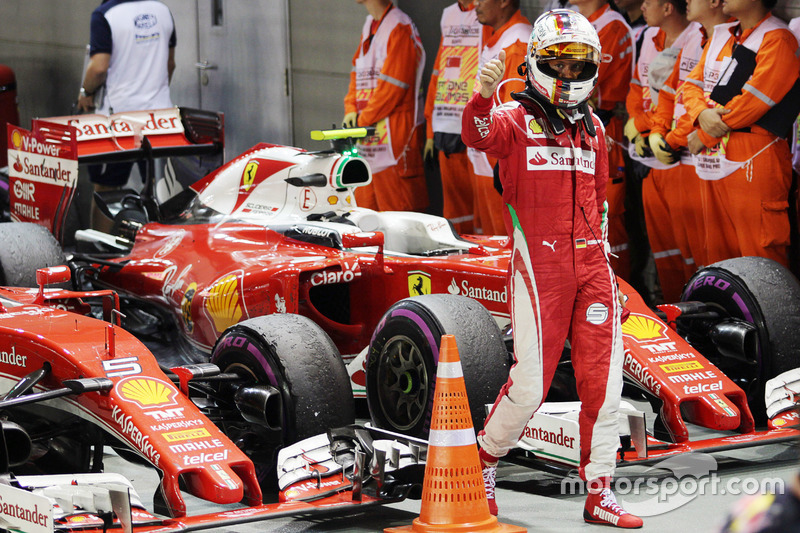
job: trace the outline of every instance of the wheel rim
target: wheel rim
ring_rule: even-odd
[[[378,396],[381,413],[390,425],[398,430],[410,430],[417,425],[426,413],[429,396],[429,384],[427,364],[418,346],[410,338],[400,335],[392,338],[387,342],[379,357],[378,374]]]
[[[256,475],[260,482],[265,481],[273,469],[273,464],[277,450],[282,444],[275,441],[275,436],[264,429],[242,420],[229,421],[223,420],[219,422],[225,434],[253,460],[256,471]],[[260,377],[251,367],[241,362],[233,362],[225,367],[223,373],[235,373],[241,376],[245,382],[257,383],[266,382],[273,386],[278,385],[269,377]]]
[[[732,380],[750,396],[756,392],[758,387],[756,385],[766,371],[763,367],[762,358],[761,354],[763,349],[759,334],[759,341],[757,345],[757,352],[751,360],[753,364],[747,364],[736,360],[732,360],[721,353],[718,360],[711,359],[711,362],[718,366],[728,378]],[[714,302],[704,302],[707,306],[718,311],[725,316],[745,320],[747,319],[739,313],[732,313],[720,305]],[[754,321],[750,323],[757,325]]]

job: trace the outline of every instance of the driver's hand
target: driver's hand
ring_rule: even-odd
[[[358,117],[358,113],[356,112],[345,113],[342,123],[342,128],[353,128],[357,127]]]
[[[481,84],[480,93],[484,98],[490,98],[502,80],[505,70],[505,61],[506,57],[505,50],[501,50],[497,58],[489,61],[484,65],[479,74],[479,79]]]
[[[424,148],[423,152],[423,156],[425,160],[432,160],[435,154],[434,149],[434,139],[427,139]]]

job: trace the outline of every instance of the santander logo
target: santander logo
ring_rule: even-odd
[[[529,160],[529,164],[539,166],[547,164],[547,160],[539,153],[537,152],[532,159]]]
[[[527,170],[546,170],[569,171],[576,170],[587,174],[594,175],[595,171],[595,155],[593,151],[589,150],[583,150],[578,147],[572,148],[568,148],[553,146],[528,146],[526,152],[527,162]]]

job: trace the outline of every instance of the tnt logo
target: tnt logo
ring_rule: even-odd
[[[653,354],[668,352],[676,350],[676,342],[664,342],[661,343],[646,345],[641,346],[648,350]]]
[[[30,201],[34,201],[35,185],[34,183],[20,180],[15,180],[13,188],[15,197],[21,200]]]
[[[156,420],[166,420],[176,418],[182,418],[184,409],[185,408],[179,407],[177,408],[172,408],[160,410],[146,411],[145,410],[145,414],[152,416]]]

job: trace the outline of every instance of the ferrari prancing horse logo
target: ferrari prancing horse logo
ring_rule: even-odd
[[[245,191],[249,191],[253,184],[259,164],[258,160],[254,160],[247,163],[242,178],[242,184]]]
[[[412,296],[431,294],[431,281],[430,276],[428,273],[421,271],[409,271],[408,276],[408,281],[409,295]]]

